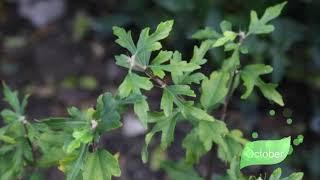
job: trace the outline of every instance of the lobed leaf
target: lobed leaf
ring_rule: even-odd
[[[93,179],[98,180],[111,180],[111,176],[115,176],[119,177],[121,175],[121,171],[119,166],[118,159],[107,151],[105,150],[97,150],[96,152],[88,154],[85,161],[85,165],[83,169],[83,180],[89,180]]]
[[[168,20],[170,21],[161,22],[157,27],[154,33],[149,34],[150,28],[146,28],[141,31],[137,44],[134,43],[130,31],[127,32],[123,29],[119,27],[113,27],[113,32],[118,38],[116,41],[119,45],[127,49],[131,54],[134,58],[134,63],[131,62],[131,67],[129,67],[130,63],[125,55],[116,56],[117,64],[121,66],[126,67],[130,69],[135,66],[140,66],[144,67],[148,65],[150,60],[151,52],[161,49],[162,45],[159,41],[167,37],[172,29],[173,24],[173,20]]]
[[[273,68],[271,66],[262,64],[255,64],[251,65],[248,65],[244,67],[241,73],[241,77],[244,82],[244,86],[246,87],[246,91],[245,92],[241,97],[242,99],[246,99],[252,92],[254,87],[257,83],[260,75],[268,74],[272,72]]]
[[[201,157],[206,153],[208,152],[205,148],[203,144],[199,138],[199,130],[196,128],[192,129],[183,140],[182,145],[186,150],[186,162],[189,164],[193,164],[198,162],[200,158]]]
[[[209,27],[205,27],[205,29],[203,29],[199,30],[192,35],[192,38],[195,39],[202,40],[213,39],[217,39],[221,37],[222,35],[211,28]]]
[[[138,117],[143,126],[143,127],[147,128],[148,116],[149,107],[148,103],[145,99],[139,102],[134,103],[134,111],[135,113]]]
[[[261,19],[259,19],[257,14],[255,11],[251,11],[250,17],[251,17],[248,34],[262,34],[269,33],[275,30],[273,25],[268,25],[267,23],[275,18],[279,16],[282,10],[287,3],[288,2],[283,2],[283,3],[267,8]]]
[[[256,64],[252,65],[249,65],[244,68],[241,73],[241,78],[244,82],[244,86],[246,87],[246,91],[245,92],[240,98],[245,99],[250,95],[254,88],[254,86],[258,86],[262,93],[266,98],[275,102],[281,106],[285,105],[284,104],[281,94],[276,90],[277,85],[275,84],[270,83],[266,83],[260,78],[260,74],[261,75],[267,74],[272,72],[272,67],[267,65],[261,64]]]
[[[134,73],[128,73],[124,80],[119,87],[119,96],[122,98],[128,97],[131,93],[138,94],[140,93],[140,89],[149,90],[153,87],[153,85],[149,78],[140,76]]]
[[[122,123],[120,122],[121,116],[120,118],[120,114],[118,111],[119,102],[113,97],[111,93],[105,93],[102,95],[98,97],[96,110],[95,112],[92,120],[97,121],[97,127],[96,129],[101,133],[107,132],[111,130],[116,129],[122,126]]]
[[[161,132],[161,144],[160,144],[162,149],[165,149],[173,142],[174,138],[174,130],[176,125],[177,119],[177,112],[170,114],[170,116],[166,116],[162,114],[161,116],[156,116],[150,117],[155,119],[155,123],[156,123],[152,129],[145,137],[145,144],[143,148],[142,155],[142,159],[144,163],[146,163],[148,159],[148,146],[151,141],[153,137],[156,133]]]
[[[210,122],[206,122],[204,121],[200,122],[198,127],[199,129],[199,139],[203,142],[204,148],[205,146],[206,151],[208,151],[212,148],[212,144],[213,142],[219,145],[220,146],[226,146],[224,139],[225,136],[228,132],[228,130],[225,123],[221,121],[217,120],[216,121]]]
[[[202,82],[201,87],[202,93],[200,99],[201,104],[205,109],[209,109],[211,108],[222,101],[225,97],[227,95],[228,91],[229,74],[225,72],[221,71],[215,71],[210,75],[210,79],[205,78]]]

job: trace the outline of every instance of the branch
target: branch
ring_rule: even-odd
[[[165,88],[167,85],[167,83],[159,77],[154,75],[152,71],[148,68],[144,70],[145,74],[154,82],[161,88]]]
[[[221,121],[225,121],[226,116],[227,112],[228,105],[230,100],[232,96],[234,91],[233,87],[237,76],[239,72],[238,72],[237,68],[233,73],[232,71],[231,81],[229,84],[228,88],[228,92],[224,101],[224,103],[220,113],[221,115],[220,119]],[[210,154],[208,166],[207,170],[206,180],[210,180],[212,179],[213,171],[213,164],[215,156],[215,148],[211,148],[210,152],[208,153]]]
[[[227,112],[228,105],[230,100],[232,96],[234,91],[233,87],[237,76],[239,72],[237,69],[232,73],[231,81],[228,88],[228,92],[226,97],[224,101],[223,107],[222,107],[220,120],[225,121],[226,116]]]

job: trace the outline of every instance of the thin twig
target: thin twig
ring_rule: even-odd
[[[228,105],[231,98],[233,94],[234,90],[235,89],[233,89],[236,78],[238,74],[238,70],[235,70],[232,74],[231,81],[228,88],[228,92],[226,97],[224,101],[223,107],[222,107],[220,120],[225,121],[226,116],[227,112]]]
[[[153,74],[152,70],[148,68],[147,67],[144,71],[147,76],[155,83],[156,83],[157,87],[161,88],[163,89],[167,87],[168,85],[164,80],[157,76]],[[171,92],[173,96],[175,96],[179,102],[183,103],[182,104],[186,101],[185,100],[182,95],[176,95],[172,93],[169,89],[166,89],[170,91],[168,92]]]
[[[213,170],[213,164],[215,157],[215,148],[211,148],[210,152],[209,153],[209,161],[207,171],[206,180],[212,180]]]
[[[221,121],[225,121],[226,116],[229,102],[233,94],[234,90],[235,89],[233,89],[236,78],[238,74],[238,70],[234,70],[236,71],[232,72],[231,81],[229,84],[228,89],[228,91],[225,99],[224,102],[223,106],[221,110],[221,115],[220,119]],[[211,148],[210,152],[209,153],[209,161],[207,171],[206,180],[212,180],[213,170],[213,165],[215,157],[215,148]]]
[[[147,76],[161,88],[163,88],[167,87],[167,83],[159,77],[154,75],[152,71],[148,68],[146,69],[144,70],[146,71],[144,71]]]

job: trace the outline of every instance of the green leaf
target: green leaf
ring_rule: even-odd
[[[0,113],[5,123],[9,124],[10,123],[17,120],[17,118],[18,120],[20,116],[16,113],[11,110],[7,109],[5,109],[0,112],[2,113]]]
[[[162,162],[161,163],[161,168],[165,170],[171,179],[178,180],[203,180],[194,169],[193,167],[189,165],[182,161],[178,162],[168,161],[164,161]]]
[[[70,138],[70,134],[68,132],[58,131],[52,131],[48,129],[44,130],[46,131],[40,130],[39,130],[37,126],[34,125],[36,133],[34,133],[35,139],[32,141],[40,147],[42,153],[43,153],[40,160],[39,159],[38,165],[42,167],[47,167],[55,165],[61,160],[65,158],[68,154],[65,153],[61,147],[63,147],[66,141],[66,140]],[[29,135],[32,130],[32,128],[29,128]]]
[[[152,82],[146,77],[142,77],[134,73],[129,73],[129,75],[133,88],[134,93],[139,91],[138,89],[150,90],[153,86]]]
[[[185,117],[185,118],[189,118],[191,117],[198,120],[203,121],[212,121],[216,120],[205,111],[192,105],[185,104],[182,108],[182,112]]]
[[[0,141],[2,141],[6,143],[12,144],[16,143],[15,139],[11,137],[6,135],[0,134]]]
[[[228,178],[231,180],[246,180],[246,179],[242,174],[240,170],[239,164],[239,160],[238,157],[234,156],[230,164],[230,168],[227,170]]]
[[[183,95],[187,96],[194,97],[196,96],[193,90],[192,91],[189,85],[171,85],[166,87],[168,88],[167,89],[171,92],[176,95]]]
[[[283,103],[282,95],[276,90],[277,84],[269,83],[264,83],[260,78],[257,84],[257,85],[260,89],[265,98],[266,98],[273,101],[279,105],[282,106],[284,106],[284,101]]]
[[[183,74],[183,72],[191,72],[195,70],[200,68],[200,66],[193,63],[189,63],[180,59],[174,58],[172,58],[170,62],[170,64],[160,65],[159,65],[156,64],[148,66],[152,69],[161,69],[161,70],[170,72],[174,74],[176,74],[176,76],[182,76]],[[177,57],[176,52],[174,53],[174,57]],[[180,57],[181,59],[181,56]]]
[[[237,38],[237,33],[230,31],[225,31],[223,34],[224,36],[218,39],[217,40],[213,45],[213,47],[217,47],[225,45],[227,42],[235,40],[236,36]]]
[[[169,21],[162,22],[157,26],[156,31],[149,36],[149,28],[144,29],[140,35],[137,46],[138,51],[144,51],[142,50],[151,51],[157,50],[161,48],[161,44],[158,41],[163,39],[167,37],[172,29],[173,24],[174,22],[173,20],[169,20]]]
[[[237,33],[236,33],[232,31],[226,31],[222,34],[231,41],[232,41],[237,37]]]
[[[91,132],[88,130],[75,130],[72,135],[74,139],[74,140],[71,141],[66,148],[66,152],[68,153],[72,153],[73,152],[77,149],[83,144],[86,144],[92,141],[93,140],[93,136]]]
[[[89,153],[85,161],[85,165],[83,171],[83,180],[93,180],[91,179],[98,180],[111,180],[111,176],[115,176],[119,177],[121,175],[121,171],[119,166],[118,159],[107,151],[105,150],[99,150],[93,153]]]
[[[293,173],[289,176],[285,178],[280,179],[282,180],[302,180],[303,179],[304,173],[302,172],[296,172],[298,173]]]
[[[202,65],[206,63],[207,61],[204,57],[208,51],[212,46],[214,42],[215,41],[210,40],[206,40],[201,43],[200,47],[196,46],[194,46],[193,55],[190,61],[190,62],[198,65]]]
[[[274,5],[276,6],[272,6],[268,8],[267,8],[265,12],[260,20],[264,23],[266,23],[274,19],[280,15],[282,10],[287,3],[286,1],[280,4]]]
[[[229,74],[225,72],[221,71],[215,71],[210,75],[210,79],[205,79],[202,81],[201,88],[202,92],[201,96],[200,101],[202,105],[205,109],[209,109],[219,103],[224,99],[228,92],[228,88]]]
[[[241,131],[237,130],[232,130],[224,136],[224,141],[220,142],[218,145],[218,157],[223,161],[227,162],[231,162],[234,156],[240,156],[240,154],[243,148],[243,144],[247,143],[247,140],[242,137],[243,136]]]
[[[123,54],[120,55],[116,56],[115,57],[117,66],[118,65],[129,69],[130,67],[129,58],[131,58]]]
[[[191,90],[190,86],[186,85],[171,85],[164,88],[163,95],[161,101],[161,109],[163,109],[166,116],[168,116],[172,113],[173,105],[173,103],[174,101],[177,106],[181,106],[181,100],[180,96],[183,95],[193,97],[195,97],[195,94],[193,90]]]
[[[238,44],[231,42],[229,44],[228,42],[225,46],[224,52],[225,51],[229,51],[234,50],[238,48]]]
[[[137,102],[141,102],[141,101],[146,99],[147,98],[143,95],[139,94],[132,94],[127,97],[123,99],[119,99],[119,97],[116,97],[116,101],[120,104],[122,105],[133,104]]]
[[[283,2],[283,3],[267,8],[261,19],[258,19],[258,16],[256,12],[252,10],[250,15],[251,17],[248,34],[262,34],[269,33],[275,30],[273,25],[268,25],[267,23],[275,18],[279,16],[282,10],[286,4],[288,2]]]
[[[154,65],[159,65],[168,61],[169,61],[172,56],[172,51],[160,51],[158,55],[154,58],[151,64]],[[158,77],[162,78],[166,75],[165,74],[162,68],[160,67],[154,66],[156,67],[151,67],[152,72],[153,70],[154,75],[158,76]]]
[[[198,162],[201,156],[202,157],[207,152],[202,142],[200,141],[199,136],[199,132],[198,128],[194,128],[192,131],[187,134],[182,143],[183,148],[187,149],[186,150],[186,162],[189,164],[193,164]]]
[[[98,98],[96,111],[94,115],[95,121],[97,121],[98,125],[97,126],[97,130],[101,133],[105,132],[118,128],[122,126],[122,124],[120,121],[121,117],[118,111],[118,103],[112,95],[111,93],[105,93]]]
[[[208,51],[211,47],[214,42],[213,40],[206,40],[201,43],[200,47],[196,46],[194,46],[193,56],[192,57],[190,61],[190,63],[193,63],[198,65],[202,65],[206,63],[207,61],[204,57]],[[175,77],[173,78],[175,82],[183,84],[189,84],[194,83],[199,84],[201,80],[202,80],[206,77],[201,73],[199,72],[192,74],[191,73],[193,72],[187,72],[182,75],[182,78],[181,75],[174,74]]]
[[[169,92],[169,90],[165,88],[163,91],[163,94],[161,100],[160,108],[164,110],[164,114],[167,116],[168,116],[172,113],[173,109],[173,103],[174,99],[173,95]]]
[[[269,83],[265,83],[260,77],[260,75],[268,74],[272,72],[272,67],[267,65],[261,64],[255,64],[251,65],[247,65],[243,70],[241,73],[241,78],[244,82],[244,86],[246,87],[246,91],[245,92],[240,98],[245,99],[251,94],[253,90],[255,85],[258,86],[262,93],[266,98],[275,102],[281,106],[285,105],[284,104],[282,97],[276,89],[277,85],[275,84]]]
[[[174,21],[173,20],[169,20],[167,21],[161,22],[157,27],[155,32],[150,36],[150,41],[156,41],[166,38],[169,34],[171,32]]]
[[[169,61],[172,56],[173,52],[171,51],[160,51],[158,55],[153,59],[151,64],[156,64],[158,65],[163,63]]]
[[[118,27],[114,26],[116,27],[113,27],[113,34],[117,36],[119,38],[116,41],[119,45],[127,49],[128,49],[131,54],[135,54],[136,50],[136,47],[132,39],[131,32],[131,31],[126,32],[123,28]]]
[[[260,21],[259,20],[256,12],[255,11],[251,11],[250,18],[251,16],[250,27],[249,25],[249,30],[248,34],[264,34],[269,33],[273,31],[274,31],[274,26],[272,25],[266,25],[264,24]]]
[[[72,131],[73,129],[82,127],[88,124],[89,123],[81,119],[74,118],[56,117],[48,117],[50,118],[42,119],[38,122],[41,124],[41,123],[45,124],[53,130],[70,130]]]
[[[119,87],[119,96],[122,98],[128,97],[131,93],[140,93],[140,89],[149,90],[153,87],[153,85],[149,78],[140,76],[134,73],[128,73],[126,77]]]
[[[207,77],[203,74],[199,72],[197,73],[193,73],[195,74],[188,75],[183,79],[182,84],[191,84],[193,83],[200,84],[201,81]]]
[[[11,180],[23,175],[24,171],[24,164],[28,162],[25,161],[32,161],[32,156],[31,149],[26,140],[24,137],[20,137],[16,139],[17,143],[13,146],[2,145],[0,149],[5,150],[2,148],[7,148],[6,153],[6,154],[0,156],[0,160],[4,163],[0,163],[0,179]]]
[[[134,87],[134,84],[132,84],[131,76],[130,74],[132,73],[128,74],[122,82],[120,86],[119,87],[119,95],[121,98],[125,98],[125,97],[129,96],[132,91]]]
[[[229,73],[234,73],[235,71],[238,67],[240,65],[239,52],[238,48],[236,48],[230,57],[223,61],[222,67],[222,71]]]
[[[228,130],[225,123],[221,121],[217,120],[216,121],[210,122],[203,121],[199,123],[199,137],[200,139],[203,143],[206,150],[207,151],[208,151],[212,148],[212,144],[213,142],[219,145],[226,146],[224,139],[225,136],[228,132]]]
[[[18,92],[16,91],[12,91],[4,82],[3,84],[3,90],[4,100],[9,103],[16,112],[20,112],[20,105],[18,97]]]
[[[174,138],[174,131],[176,124],[177,120],[176,115],[177,117],[177,112],[170,114],[170,116],[165,116],[162,114],[161,116],[155,115],[157,116],[149,117],[155,119],[155,123],[156,123],[152,129],[145,137],[145,145],[142,152],[142,158],[144,163],[147,162],[148,158],[148,146],[152,139],[155,134],[159,132],[162,132],[161,137],[161,144],[160,144],[162,149],[165,149],[173,142]],[[153,115],[148,115],[151,116]]]
[[[41,150],[43,153],[40,159],[38,160],[37,165],[40,167],[46,167],[44,168],[55,166],[59,163],[59,161],[63,159],[67,156],[65,152],[62,150],[61,146],[63,146],[63,144],[54,144],[54,147],[52,143],[47,143],[45,148],[41,147]]]
[[[171,72],[172,77],[174,84],[181,84],[184,78],[184,72],[189,72],[189,73],[195,70],[200,68],[200,66],[195,63],[191,62],[187,63],[186,61],[182,61],[181,53],[180,53],[177,51],[175,51],[171,60],[170,59],[170,64],[166,65],[161,65],[161,67],[163,70]]]
[[[273,172],[269,178],[269,180],[280,180],[280,179],[282,172],[281,168],[277,168],[277,169],[273,171]]]
[[[145,99],[139,102],[134,103],[134,111],[135,113],[138,117],[143,126],[143,127],[147,128],[148,116],[149,107],[148,103]]]
[[[70,107],[72,108],[68,108],[68,113],[71,117],[49,117],[49,118],[38,121],[37,126],[41,126],[46,125],[52,130],[62,130],[66,131],[71,132],[75,129],[88,128],[90,127],[90,123],[93,118],[93,116],[92,118],[94,112],[93,108],[90,108],[83,112],[81,111],[75,107]]]
[[[224,32],[228,31],[232,31],[232,25],[229,21],[223,20],[220,24],[221,31],[224,33]]]
[[[204,28],[206,29],[199,30],[195,33],[192,36],[193,39],[203,40],[210,39],[217,39],[221,37],[222,35],[217,32],[209,27]]]
[[[85,159],[87,154],[88,148],[88,146],[86,145],[82,145],[81,149],[76,158],[75,161],[70,162],[70,166],[69,164],[66,175],[66,179],[69,180],[75,180],[79,179],[80,173],[80,172],[83,168]],[[60,166],[61,168],[61,163]]]
[[[154,51],[159,50],[162,46],[160,42],[157,42],[167,37],[172,29],[173,24],[173,20],[162,22],[157,26],[157,28],[154,33],[153,33],[149,35],[150,28],[146,28],[141,31],[136,47],[132,39],[131,32],[127,32],[123,29],[118,27],[113,27],[113,32],[118,38],[116,41],[119,45],[129,50],[134,60],[133,64],[131,65],[130,69],[135,67],[136,66],[142,66],[144,67],[148,65],[150,60],[151,52]],[[121,55],[116,57],[117,61],[118,64],[125,67],[129,67],[125,59],[128,59],[123,55]]]
[[[213,47],[217,47],[222,46],[228,42],[229,42],[229,39],[226,37],[222,37],[220,38],[214,43]]]
[[[11,90],[4,82],[3,85],[3,90],[4,100],[11,106],[14,111],[20,115],[24,114],[24,109],[27,103],[27,100],[29,96],[25,96],[22,103],[20,103],[18,96],[18,92],[16,91]]]
[[[252,65],[248,65],[244,67],[241,73],[241,78],[244,82],[244,86],[246,87],[246,91],[245,92],[241,97],[242,99],[246,99],[252,92],[254,87],[257,83],[260,77],[258,76],[271,73],[273,69],[271,66],[262,64],[254,64]]]

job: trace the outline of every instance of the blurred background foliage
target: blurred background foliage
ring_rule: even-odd
[[[266,7],[283,1],[275,0],[118,0],[0,0],[0,79],[5,81],[12,86],[32,94],[28,111],[30,118],[39,118],[51,115],[65,115],[65,106],[74,105],[86,107],[94,103],[96,96],[100,93],[107,90],[115,90],[124,76],[124,70],[114,65],[114,57],[121,49],[115,44],[111,26],[115,25],[133,29],[134,38],[140,29],[147,26],[155,27],[160,21],[175,19],[174,31],[165,42],[166,49],[175,49],[181,51],[186,59],[191,56],[194,45],[200,43],[191,39],[191,35],[197,30],[207,27],[217,29],[221,21],[225,19],[234,24],[233,30],[245,31],[248,26],[250,9],[254,9],[261,13]],[[234,127],[242,129],[249,138],[252,131],[259,131],[259,139],[281,137],[290,135],[295,136],[302,132],[305,136],[305,143],[297,148],[294,156],[281,165],[289,172],[298,169],[304,171],[307,179],[320,179],[320,35],[320,0],[288,0],[288,4],[280,18],[273,22],[276,28],[272,34],[261,38],[250,38],[245,42],[248,46],[249,54],[240,59],[245,63],[262,63],[271,64],[275,69],[269,80],[278,84],[286,102],[286,108],[279,108],[272,104],[260,101],[259,94],[254,94],[245,103],[237,98],[233,98],[228,122]],[[123,179],[139,179],[149,176],[153,178],[164,177],[163,172],[152,171],[142,164],[140,158],[140,152],[143,141],[143,136],[139,135],[127,137],[128,133],[116,132],[106,138],[106,146],[121,153],[124,157],[122,162],[125,169]],[[212,50],[207,57],[210,61],[203,70],[207,74],[218,67],[224,58],[222,51]],[[156,91],[150,94],[156,108],[159,103],[159,92]],[[171,155],[175,156],[183,153],[178,145],[173,145]],[[182,137],[189,127],[179,126],[176,133]],[[269,167],[258,167],[252,172],[259,172],[263,174]],[[289,126],[285,123],[287,118],[293,118],[293,125]],[[269,109],[275,109],[277,115],[273,116],[268,115]],[[220,163],[216,168],[218,173],[224,169],[224,165]],[[50,177],[58,177],[59,172],[53,170]],[[156,170],[158,166],[156,162],[151,162],[152,169]],[[165,170],[170,171],[170,166],[166,166]],[[155,143],[153,151],[158,151]],[[129,114],[126,119],[134,118]],[[4,107],[1,101],[0,107]]]

